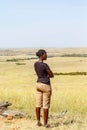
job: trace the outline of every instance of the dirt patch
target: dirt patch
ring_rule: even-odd
[[[63,130],[84,130],[82,129],[87,130],[87,118],[84,118],[84,119],[80,117],[74,117],[66,116],[63,118],[58,119],[54,117],[52,120],[52,118],[48,119],[50,120],[48,121],[51,126],[51,127],[47,129],[49,130],[58,130],[56,129],[60,130],[62,129]],[[45,129],[44,126],[39,126],[41,127],[36,126],[36,120],[27,118],[14,118],[11,120],[9,120],[5,117],[0,117],[0,130],[43,130]],[[41,118],[41,122],[43,123],[43,118]]]

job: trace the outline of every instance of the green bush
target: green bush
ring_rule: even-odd
[[[60,73],[55,72],[54,75],[72,75],[70,76],[75,75],[87,75],[87,72],[75,72],[63,73],[62,72]]]
[[[14,64],[18,65],[26,65],[26,63],[22,63],[21,63],[18,62]]]

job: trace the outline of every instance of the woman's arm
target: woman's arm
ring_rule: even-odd
[[[54,76],[53,72],[49,69],[47,69],[48,75],[49,78],[55,77]]]

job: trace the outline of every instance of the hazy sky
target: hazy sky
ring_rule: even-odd
[[[87,0],[0,0],[0,48],[19,47],[87,47]]]

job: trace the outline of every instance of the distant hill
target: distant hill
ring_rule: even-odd
[[[71,56],[80,56],[78,57],[83,56],[87,57],[87,47],[85,48],[42,48],[45,49],[47,52],[49,57],[53,57],[56,56],[54,57],[59,56],[68,56],[66,57]],[[36,52],[37,51],[39,51],[37,50],[41,48],[14,48],[12,49],[0,49],[0,56],[9,56],[24,55],[35,56]]]

